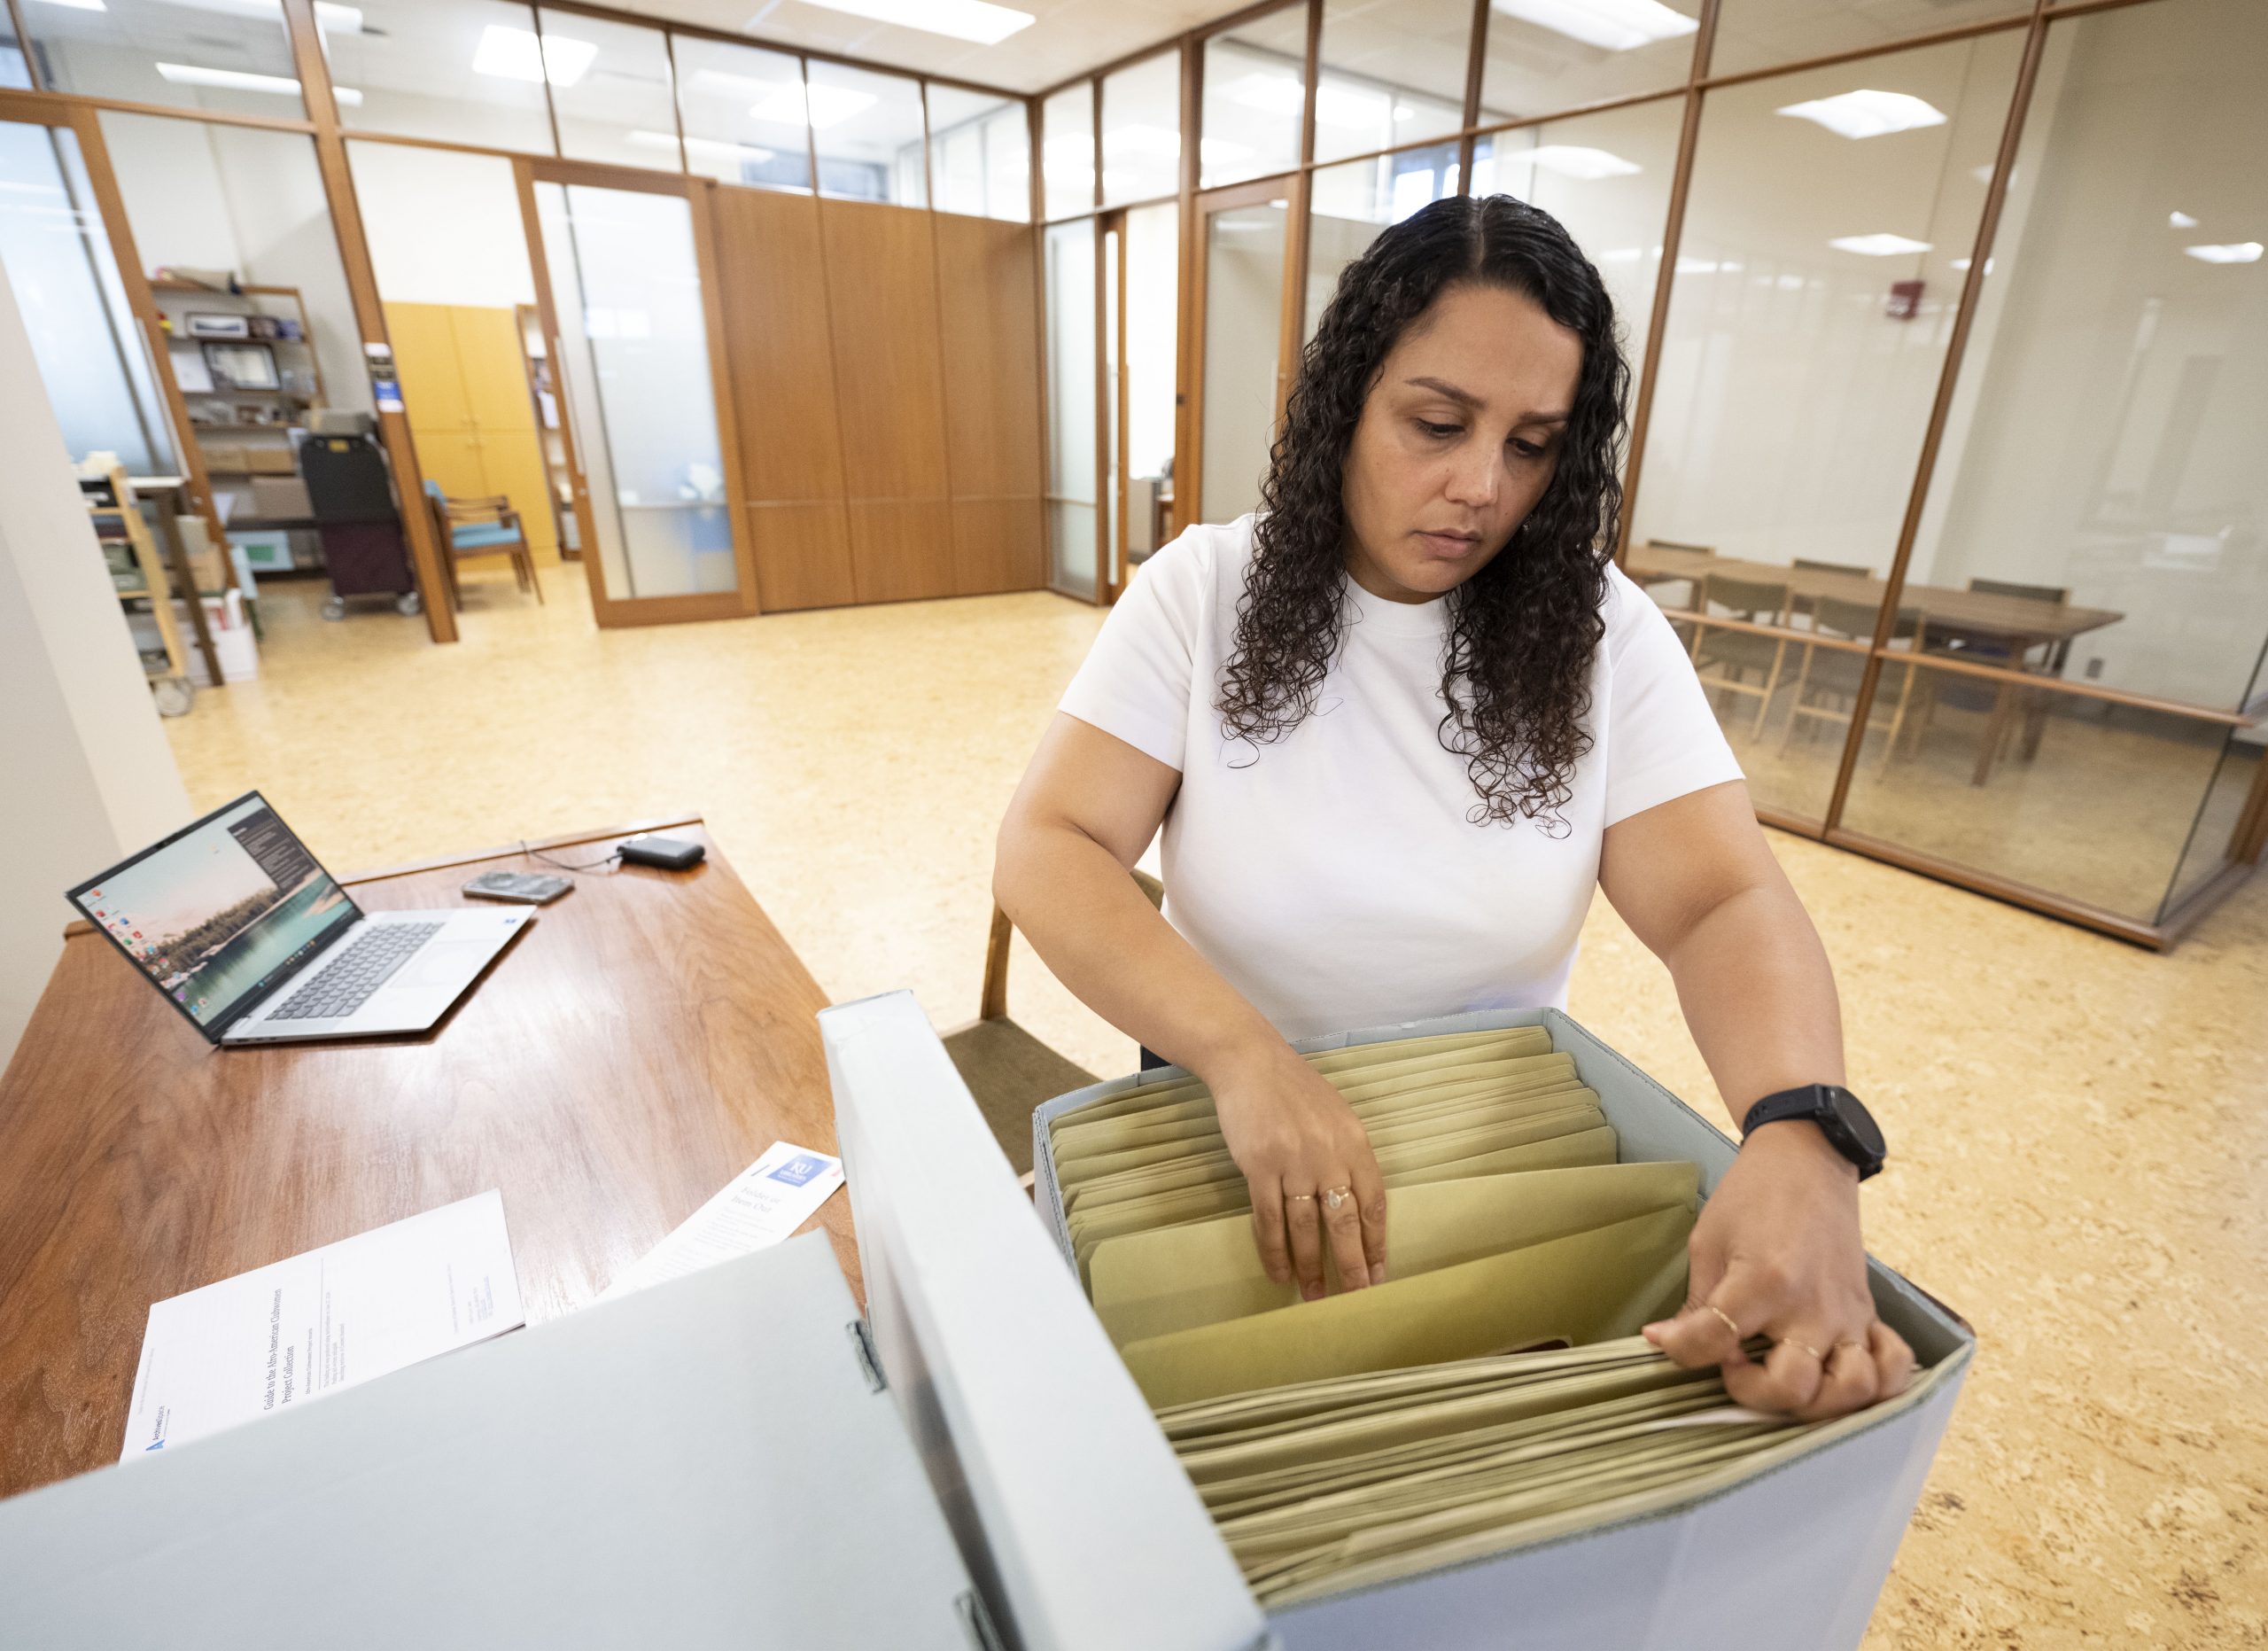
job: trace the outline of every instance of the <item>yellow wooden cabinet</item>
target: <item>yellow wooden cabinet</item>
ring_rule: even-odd
[[[557,532],[515,312],[510,308],[395,302],[385,306],[385,316],[409,423],[423,474],[453,497],[508,496],[519,513],[531,547],[540,559],[557,557]]]

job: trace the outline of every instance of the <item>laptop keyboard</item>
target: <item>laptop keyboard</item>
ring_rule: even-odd
[[[369,929],[318,972],[315,978],[286,1001],[268,1019],[287,1020],[344,1017],[355,1012],[427,940],[445,925],[440,922],[381,924]]]

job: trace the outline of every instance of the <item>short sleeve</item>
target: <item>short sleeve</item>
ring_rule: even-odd
[[[1179,772],[1184,767],[1188,716],[1210,573],[1203,526],[1193,526],[1145,562],[1115,605],[1059,705],[1061,711],[1128,744]]]
[[[1608,826],[1689,793],[1744,777],[1679,637],[1657,604],[1618,569],[1612,569],[1608,600],[1609,704],[1606,722],[1606,788],[1604,824]]]

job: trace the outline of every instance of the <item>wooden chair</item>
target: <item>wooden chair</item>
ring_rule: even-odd
[[[1033,1180],[1032,1115],[1041,1102],[1100,1081],[1099,1078],[1057,1052],[1008,1016],[1006,1006],[1007,966],[1014,925],[997,904],[992,914],[978,1019],[944,1033],[944,1045],[1007,1158],[1029,1189]],[[1138,870],[1131,875],[1154,907],[1161,908],[1165,891],[1160,881]]]
[[[1651,537],[1645,541],[1648,548],[1683,552],[1713,557],[1718,554],[1714,547]],[[1699,580],[1686,580],[1689,588],[1686,598],[1687,608],[1699,607]],[[1655,581],[1660,583],[1682,582],[1674,578]]]
[[[1784,582],[1750,580],[1712,572],[1704,578],[1692,629],[1691,658],[1705,687],[1758,698],[1759,704],[1751,738],[1760,737],[1784,669],[1794,633],[1777,637],[1710,626],[1706,621],[1713,610],[1719,608],[1748,623],[1765,624],[1784,630],[1788,625],[1790,592]],[[1761,689],[1746,681],[1750,670],[1762,671],[1765,680]],[[1722,674],[1713,678],[1704,674],[1713,666]]]
[[[1852,720],[1865,668],[1867,655],[1805,642],[1797,675],[1795,688],[1781,748],[1784,751],[1806,720],[1826,720],[1847,728]],[[1814,631],[1845,640],[1871,642],[1879,611],[1871,604],[1821,596],[1816,599],[1813,618]],[[1907,663],[1879,763],[1886,767],[1895,754],[1905,723],[1918,668]],[[1822,705],[1811,699],[1816,694],[1841,702],[1839,705]]]
[[[505,495],[478,499],[453,499],[445,495],[437,482],[428,479],[424,484],[439,541],[445,549],[452,604],[462,608],[457,572],[459,565],[471,558],[501,555],[509,557],[517,585],[523,593],[532,591],[540,604],[544,600],[532,555],[517,512]]]

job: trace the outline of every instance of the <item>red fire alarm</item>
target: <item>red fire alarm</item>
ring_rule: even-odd
[[[1897,281],[1891,284],[1886,305],[1886,314],[1890,318],[1902,321],[1915,318],[1918,313],[1925,284],[1922,279]]]

